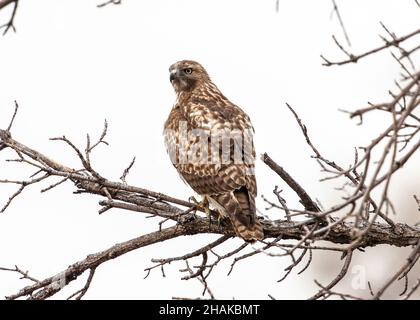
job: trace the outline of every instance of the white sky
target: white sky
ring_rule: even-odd
[[[84,145],[86,133],[99,136],[105,118],[109,121],[108,147],[99,147],[92,160],[98,171],[108,178],[117,180],[134,155],[138,159],[128,179],[129,183],[186,199],[193,193],[179,178],[164,150],[162,135],[163,124],[175,98],[168,76],[168,65],[182,59],[193,59],[202,63],[222,92],[250,115],[256,130],[255,142],[258,154],[267,152],[293,175],[309,192],[328,207],[340,194],[332,190],[333,184],[319,184],[321,175],[285,102],[293,106],[308,127],[313,140],[325,155],[343,165],[352,163],[353,147],[366,144],[383,125],[382,119],[368,117],[364,127],[358,126],[337,108],[352,109],[365,106],[367,101],[384,102],[400,69],[388,52],[367,58],[356,65],[328,68],[321,66],[320,53],[333,60],[343,58],[331,39],[332,33],[344,40],[337,18],[330,19],[331,1],[280,1],[280,12],[275,12],[275,0],[141,1],[125,0],[122,5],[97,9],[98,0],[41,0],[35,1],[21,0],[16,19],[17,33],[0,37],[0,127],[4,128],[10,119],[14,98],[19,102],[20,110],[12,132],[16,139],[70,166],[79,166],[76,157],[60,142],[48,141],[50,137],[65,135],[80,146]],[[97,215],[98,197],[71,194],[75,187],[67,183],[43,195],[38,187],[29,188],[0,218],[0,266],[17,266],[30,270],[34,277],[42,278],[56,273],[89,254],[157,229],[157,220],[144,219],[145,215],[114,210],[101,216]],[[158,269],[144,281],[144,268],[151,265],[150,259],[186,253],[216,237],[204,235],[178,239],[134,252],[100,266],[86,298],[121,298],[140,299],[200,296],[202,288],[198,281],[182,281],[178,270],[184,267],[182,263],[169,265],[164,279]],[[221,264],[209,284],[217,298],[267,298],[267,294],[284,299],[308,297],[317,290],[312,280],[316,278],[324,283],[336,276],[338,256],[316,253],[310,269],[301,276],[291,275],[289,279],[279,284],[284,269],[291,261],[287,258],[274,259],[262,256],[239,263],[231,276],[225,277],[230,263]],[[399,36],[418,28],[419,9],[413,1],[337,1],[355,53],[378,46],[381,20]],[[354,264],[365,266],[368,279],[376,285],[402,262],[390,246],[366,251],[382,257],[384,261],[370,258],[357,252]],[[400,220],[415,220],[415,203],[410,198],[419,188],[412,177],[420,167],[412,165],[406,167],[407,175],[397,175],[395,190],[401,189],[394,199],[405,214]],[[275,183],[282,187],[290,207],[298,207],[296,196],[259,161],[257,167],[258,193],[270,196]],[[26,284],[15,275],[0,272],[0,296],[13,293]],[[1,161],[0,178],[24,176],[30,172]],[[0,185],[0,201],[5,201],[13,190]],[[79,281],[57,297],[65,297],[84,283]],[[0,160],[12,157],[12,152],[0,152]],[[10,9],[0,13],[0,21],[6,21]],[[224,249],[241,244],[240,240],[233,240]],[[418,154],[413,163],[420,163]]]

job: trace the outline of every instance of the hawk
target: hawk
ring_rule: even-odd
[[[262,226],[256,215],[255,198],[257,194],[257,186],[254,172],[255,160],[255,152],[253,142],[253,129],[249,116],[240,108],[228,100],[219,90],[211,80],[207,72],[199,63],[189,60],[182,60],[170,66],[170,80],[177,96],[176,101],[164,125],[164,138],[166,147],[172,162],[183,180],[197,193],[203,197],[202,204],[211,205],[222,217],[230,219],[237,235],[247,241],[251,242],[263,239],[264,235]]]

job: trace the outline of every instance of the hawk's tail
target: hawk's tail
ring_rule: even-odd
[[[256,215],[255,199],[248,191],[245,187],[239,189],[234,191],[233,194],[227,193],[220,195],[215,199],[222,208],[225,213],[230,219],[237,235],[248,242],[253,242],[264,238],[263,228]]]
[[[236,233],[246,241],[253,242],[264,238],[263,228],[261,224],[256,215],[255,198],[251,195],[249,193],[247,189],[243,187],[241,189],[234,191],[234,195],[239,205],[240,210],[235,213],[235,218],[233,223]]]

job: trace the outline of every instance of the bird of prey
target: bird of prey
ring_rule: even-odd
[[[255,162],[255,152],[253,142],[253,129],[249,116],[240,108],[231,102],[225,97],[211,80],[203,66],[192,60],[182,60],[171,65],[169,69],[171,82],[176,94],[176,101],[164,125],[164,134],[165,144],[172,162],[183,180],[197,193],[203,197],[203,204],[210,205],[219,213],[221,217],[230,219],[237,235],[248,242],[262,240],[264,236],[262,226],[256,215],[255,198],[257,194],[257,187],[254,170]]]

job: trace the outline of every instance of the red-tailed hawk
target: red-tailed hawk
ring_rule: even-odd
[[[261,240],[264,236],[262,226],[256,215],[255,198],[257,194],[257,187],[254,173],[255,153],[253,142],[253,127],[247,114],[241,109],[226,98],[213,83],[205,69],[198,62],[187,60],[182,60],[170,66],[170,80],[177,95],[177,99],[164,126],[164,135],[166,147],[173,163],[180,175],[192,188],[196,192],[204,198],[203,202],[209,202],[219,213],[223,217],[228,217],[231,221],[238,236],[247,241]]]

